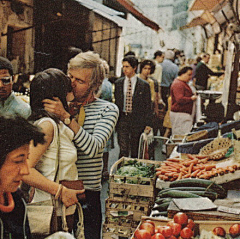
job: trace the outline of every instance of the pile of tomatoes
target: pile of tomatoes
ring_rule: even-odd
[[[231,225],[229,229],[229,235],[233,238],[239,237],[240,235],[240,224],[236,223],[236,224]],[[215,234],[216,235],[224,238],[226,235],[227,234],[224,228],[220,227],[215,227],[213,230],[213,234]]]
[[[193,237],[194,235],[195,224],[193,220],[188,218],[186,214],[182,212],[179,212],[174,215],[173,220],[168,222],[166,226],[159,226],[161,225],[156,226],[154,222],[151,220],[147,220],[143,221],[134,234],[134,239],[178,239],[180,238],[185,239],[189,239]]]

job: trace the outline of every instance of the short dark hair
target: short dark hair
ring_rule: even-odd
[[[68,107],[66,99],[67,93],[71,91],[71,81],[69,77],[60,70],[55,68],[50,68],[36,74],[32,81],[30,85],[30,104],[32,113],[29,119],[32,120],[36,120],[42,117],[47,116],[53,118],[57,122],[58,122],[57,118],[52,115],[44,110],[44,106],[42,102],[45,99],[53,99],[53,97],[58,97],[62,103],[65,109],[68,110]]]
[[[192,72],[193,68],[189,66],[184,66],[186,67],[181,68],[178,73],[178,76],[180,76],[184,74],[188,71],[191,70]]]
[[[0,168],[4,163],[8,154],[14,150],[24,145],[29,144],[32,139],[35,146],[39,143],[43,144],[44,142],[44,133],[42,133],[38,127],[33,125],[27,121],[27,120],[22,117],[18,116],[6,116],[0,115]]]
[[[148,65],[151,67],[151,71],[150,74],[154,73],[156,65],[152,60],[143,60],[140,64],[140,73],[141,73],[143,68],[147,65]]]
[[[138,59],[134,56],[130,55],[125,57],[124,57],[122,61],[122,62],[126,61],[130,64],[132,68],[137,68],[138,64]]]
[[[157,56],[162,56],[163,54],[163,52],[159,50],[155,52],[154,54],[154,58],[155,60]]]
[[[7,69],[9,71],[10,75],[13,75],[13,67],[11,63],[7,58],[3,57],[0,56],[0,69]]]
[[[123,57],[128,56],[135,56],[136,55],[135,52],[131,51],[129,51],[123,55],[125,56]]]

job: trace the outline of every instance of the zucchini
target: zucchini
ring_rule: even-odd
[[[167,217],[168,216],[168,212],[167,211],[163,211],[161,212],[156,212],[152,213],[151,217],[152,216],[153,217],[166,216]]]
[[[185,191],[175,190],[170,190],[159,194],[158,196],[159,196],[163,198],[169,197],[174,198],[199,198],[200,196],[196,194]]]
[[[218,198],[218,194],[215,192],[201,191],[190,191],[188,192],[196,194],[202,197],[207,197],[211,200],[213,201],[217,199]]]
[[[152,208],[153,211],[157,211],[161,212],[162,211],[166,211],[170,203],[170,200],[169,202],[165,202],[161,204],[157,205]]]
[[[212,189],[208,189],[204,187],[175,187],[173,188],[167,188],[162,190],[157,194],[161,194],[162,192],[166,192],[172,190],[188,191],[213,191]]]
[[[172,198],[159,198],[154,202],[157,204],[161,204],[165,202],[169,202],[172,201]]]
[[[214,190],[216,192],[219,194],[219,198],[226,198],[227,194],[226,190],[221,186],[210,180],[194,178],[185,178],[187,179],[182,179],[174,181],[170,183],[170,188],[181,187],[203,187]]]

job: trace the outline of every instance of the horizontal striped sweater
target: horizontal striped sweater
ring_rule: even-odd
[[[114,104],[104,100],[98,98],[90,104],[84,105],[85,113],[85,119],[83,127],[81,127],[77,133],[74,138],[74,142],[77,148],[78,158],[77,162],[78,176],[80,180],[83,180],[84,186],[86,190],[101,191],[101,179],[103,163],[103,150],[105,146],[113,131],[118,119],[119,113],[118,107]]]

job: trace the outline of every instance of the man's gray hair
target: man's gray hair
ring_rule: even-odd
[[[92,69],[92,74],[90,84],[90,86],[94,93],[97,93],[105,77],[105,68],[101,58],[100,58],[99,54],[95,53],[91,51],[86,51],[88,52],[82,52],[77,55],[69,61],[68,66],[68,70],[82,69],[86,68],[87,69]]]
[[[173,60],[175,55],[173,51],[171,50],[166,50],[165,55],[165,59]]]

